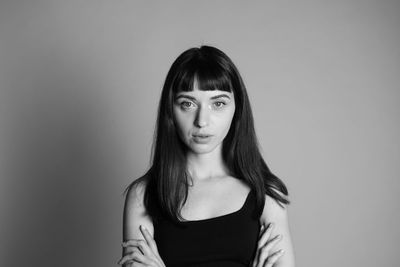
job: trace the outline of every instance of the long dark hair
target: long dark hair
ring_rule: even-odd
[[[228,134],[223,141],[222,150],[223,159],[230,172],[237,178],[245,181],[256,194],[257,201],[255,217],[261,215],[265,202],[265,193],[276,200],[279,205],[289,204],[287,188],[283,182],[271,172],[262,157],[256,135],[251,107],[244,83],[236,67],[228,56],[217,48],[209,46],[200,46],[202,47],[188,49],[175,60],[168,73],[162,90],[152,148],[151,159],[151,166],[145,175],[137,179],[128,186],[127,191],[140,182],[144,182],[146,186],[144,197],[144,204],[149,215],[154,219],[161,213],[167,216],[175,222],[184,220],[180,214],[180,210],[186,201],[188,195],[189,177],[186,167],[185,145],[178,136],[173,114],[173,103],[175,94],[182,91],[193,91],[193,81],[197,80],[199,90],[220,90],[233,92],[235,100],[235,111]]]

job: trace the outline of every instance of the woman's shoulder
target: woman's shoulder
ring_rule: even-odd
[[[126,194],[125,204],[124,211],[124,238],[127,239],[137,238],[141,238],[139,228],[140,224],[145,226],[152,231],[153,226],[152,221],[148,215],[146,208],[144,204],[144,197],[147,183],[147,179],[143,179],[143,177],[140,177],[131,184],[128,188]]]
[[[287,205],[278,203],[278,201],[272,197],[265,193],[265,203],[263,212],[260,218],[260,223],[267,227],[269,223],[273,223],[270,234],[271,237],[276,237],[277,235],[281,235],[281,240],[278,244],[277,249],[283,249],[286,255],[279,259],[281,265],[288,266],[295,266],[294,261],[294,254],[290,231],[289,226]],[[281,194],[280,192],[276,191],[276,193]]]
[[[287,206],[280,203],[275,199],[267,194],[265,194],[265,201],[263,211],[261,216],[261,220],[264,222],[269,222],[278,220],[279,221],[283,221],[287,220]],[[277,193],[282,195],[279,191],[275,190],[276,192]]]
[[[126,194],[126,203],[130,203],[128,204],[134,203],[137,205],[143,205],[144,197],[148,181],[148,177],[147,174],[144,175],[136,179],[131,183],[127,189]]]

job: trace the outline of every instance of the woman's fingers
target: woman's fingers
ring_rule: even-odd
[[[151,249],[154,255],[155,255],[159,262],[163,262],[160,255],[159,254],[158,249],[156,243],[150,233],[147,229],[147,228],[141,225],[140,226],[140,230],[146,241],[148,245]]]
[[[258,249],[259,249],[264,246],[268,239],[270,238],[274,224],[270,222],[266,229],[262,232],[261,237],[258,242]]]
[[[265,223],[262,223],[260,231],[259,236],[261,236],[265,227],[264,224]]]
[[[140,252],[136,251],[131,252],[133,253],[128,254],[121,258],[118,262],[119,265],[125,264],[125,263],[133,261],[145,264],[146,265],[148,265],[152,263],[147,257],[143,255]]]
[[[284,254],[284,250],[281,249],[276,252],[272,254],[268,257],[266,262],[265,263],[264,267],[272,267],[280,257]]]
[[[259,266],[258,260],[261,249],[264,245],[265,241],[264,242],[265,237],[262,241],[263,236],[265,236],[267,230],[271,228],[273,225],[273,223],[269,223],[266,229],[264,223],[262,223],[260,230],[258,243],[257,244],[257,248],[253,261],[252,267],[256,267]]]
[[[260,254],[259,252],[258,263],[259,265],[257,266],[264,266],[264,262],[271,256],[275,253],[271,254],[271,250],[282,238],[282,236],[281,235],[277,235],[271,240],[266,243],[261,249]]]
[[[145,240],[139,239],[132,239],[122,243],[123,248],[124,247],[137,247],[142,253],[142,254],[147,256],[152,254],[150,247],[147,244]]]
[[[252,263],[252,267],[256,267],[258,264],[257,260],[259,255],[260,250],[257,245],[257,249]],[[260,228],[259,237],[259,241],[264,231],[265,225],[264,227],[264,223],[262,223]]]
[[[144,226],[140,225],[140,230],[148,245],[153,251],[154,253],[158,254],[158,252],[156,244],[153,238],[148,230]]]
[[[282,239],[282,235],[279,235],[275,236],[272,240],[268,241],[266,245],[265,245],[263,249],[269,251]]]
[[[125,247],[128,252],[118,263],[123,264],[129,261],[132,265],[129,266],[165,266],[158,252],[157,246],[155,241],[150,233],[144,226],[140,225],[139,229],[140,229],[142,235],[143,235],[144,239],[132,239],[122,243],[122,246]],[[139,265],[143,263],[145,265]]]

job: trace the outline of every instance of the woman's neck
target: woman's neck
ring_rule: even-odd
[[[229,171],[226,167],[226,165],[222,157],[221,150],[216,149],[209,153],[198,154],[192,153],[188,153],[187,158],[187,165],[188,171],[192,178],[194,183],[198,181],[199,182],[208,180],[213,178],[222,177],[229,175]]]

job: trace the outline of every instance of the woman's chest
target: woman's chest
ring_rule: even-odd
[[[253,217],[254,200],[253,196],[249,194],[249,196],[241,209],[235,212],[228,214],[208,219],[183,222],[176,224],[165,218],[160,220],[154,224],[154,237],[161,257],[168,267],[179,266],[211,266],[213,263],[216,266],[247,266],[252,260],[256,250],[260,227],[259,219]]]

